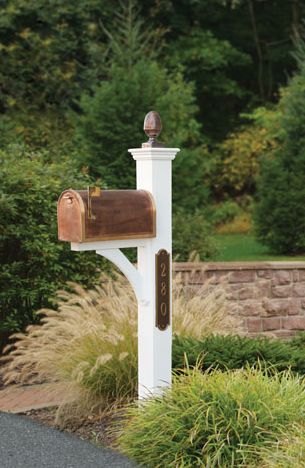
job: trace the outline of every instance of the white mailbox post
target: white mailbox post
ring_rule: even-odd
[[[153,111],[146,115],[144,123],[144,129],[150,140],[140,148],[128,149],[136,162],[137,189],[149,191],[154,198],[156,213],[156,236],[150,238],[96,241],[79,243],[71,243],[72,250],[77,251],[94,250],[115,264],[129,280],[134,290],[138,303],[138,371],[139,399],[162,393],[162,387],[171,385],[172,317],[171,311],[172,295],[172,281],[171,277],[172,265],[172,161],[180,150],[176,148],[167,148],[162,146],[156,140],[162,128],[159,115]],[[137,247],[138,257],[137,268],[130,262],[120,249],[128,247]]]

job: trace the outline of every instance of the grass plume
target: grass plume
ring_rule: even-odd
[[[1,360],[5,362],[0,372],[5,383],[32,383],[44,381],[57,382],[62,385],[64,398],[61,413],[68,407],[71,414],[71,408],[88,411],[98,407],[102,409],[115,402],[130,400],[136,396],[137,388],[137,308],[134,294],[126,279],[119,273],[112,278],[103,274],[100,285],[88,291],[76,284],[70,284],[70,291],[58,291],[57,306],[56,310],[44,309],[40,311],[41,323],[27,327],[26,332],[12,335],[13,342],[6,349],[7,355]],[[221,287],[211,289],[209,284],[196,293],[188,290],[183,286],[181,277],[175,276],[173,283],[173,324],[175,333],[184,336],[202,337],[212,333],[229,333],[238,329],[238,321],[230,316],[227,309],[225,295]]]

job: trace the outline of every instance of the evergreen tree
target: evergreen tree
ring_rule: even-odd
[[[134,9],[126,7],[118,17],[117,25],[108,35],[110,39],[108,57],[110,66],[107,79],[97,86],[92,94],[84,93],[80,102],[81,114],[75,116],[76,134],[81,148],[79,161],[82,166],[87,166],[92,175],[102,178],[104,186],[123,189],[135,187],[135,165],[131,163],[127,149],[140,145],[146,139],[142,129],[145,114],[152,109],[160,113],[163,124],[163,130],[160,138],[166,145],[182,147],[184,151],[180,154],[174,167],[174,173],[176,189],[173,200],[188,209],[195,209],[207,199],[207,191],[204,187],[203,157],[206,151],[200,136],[200,127],[195,118],[198,109],[195,103],[193,83],[186,83],[179,71],[169,72],[155,61],[157,48],[152,44],[156,37],[148,31],[143,35],[143,24]],[[151,39],[144,43],[144,37]]]
[[[305,251],[305,129],[305,48],[304,44],[298,48],[298,57],[299,69],[297,74],[292,78],[279,103],[282,113],[280,124],[283,130],[280,148],[275,157],[268,160],[263,164],[262,171],[258,187],[258,203],[256,209],[257,230],[259,238],[274,251],[280,253],[299,253]]]

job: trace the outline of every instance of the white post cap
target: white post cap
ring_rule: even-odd
[[[132,155],[134,160],[174,160],[175,156],[181,149],[177,148],[153,147],[146,147],[142,148],[138,148],[128,149],[128,150]]]

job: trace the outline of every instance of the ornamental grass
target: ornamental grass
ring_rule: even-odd
[[[186,467],[202,466],[213,468],[264,466],[305,466],[298,464],[292,465],[276,464],[277,457],[271,451],[271,447],[283,439],[283,434],[291,434],[296,426],[304,424],[305,410],[305,384],[304,380],[291,374],[287,371],[275,374],[271,377],[264,371],[249,368],[244,370],[222,372],[217,369],[203,374],[199,369],[188,370],[182,375],[174,376],[172,389],[167,389],[162,397],[152,398],[133,405],[128,410],[126,423],[118,438],[118,448],[136,462],[149,468]],[[297,460],[296,450],[290,447],[289,442],[281,442],[281,458]],[[268,458],[274,460],[274,465],[268,465]],[[304,461],[304,454],[299,456]],[[266,446],[270,448],[266,453]]]
[[[132,291],[126,287],[122,277],[118,276],[115,281],[103,275],[100,285],[87,292],[77,284],[70,284],[70,291],[59,291],[57,302],[57,310],[44,309],[39,312],[42,318],[40,324],[29,326],[26,332],[12,335],[13,344],[7,347],[8,355],[4,358],[7,362],[1,372],[4,383],[37,383],[43,381],[59,383],[58,389],[62,403],[57,414],[58,422],[75,417],[81,417],[94,411],[102,411],[116,400],[117,405],[122,400],[127,400],[136,394],[137,366],[136,316],[134,310],[134,300]]]
[[[215,334],[224,335],[242,333],[241,325],[241,321],[236,315],[232,314],[226,298],[225,283],[227,278],[224,278],[220,284],[216,286],[212,283],[213,278],[206,280],[204,284],[197,289],[184,285],[188,284],[194,272],[190,272],[184,279],[179,273],[174,277],[173,284],[173,333],[178,336],[198,339]]]
[[[276,442],[271,442],[258,449],[253,446],[253,451],[260,461],[260,468],[305,468],[305,429],[304,425],[297,424],[293,424],[287,431],[287,427],[280,435]],[[254,468],[258,465],[253,464],[248,466],[250,468]]]
[[[57,382],[62,402],[58,412],[58,419],[62,421],[75,415],[79,417],[94,411],[103,411],[114,403],[117,405],[135,398],[137,393],[137,309],[135,297],[126,279],[119,273],[113,277],[102,275],[100,285],[88,291],[76,284],[69,284],[70,290],[58,292],[56,310],[44,309],[40,311],[41,321],[39,325],[30,325],[25,332],[12,335],[12,344],[7,347],[0,374],[6,384],[15,383],[37,383],[42,381]],[[225,294],[221,286],[212,289],[209,283],[198,292],[190,291],[183,287],[181,277],[177,275],[173,282],[173,317],[174,331],[181,336],[201,337],[214,333],[229,333],[237,330],[240,322],[229,314],[227,310]]]

